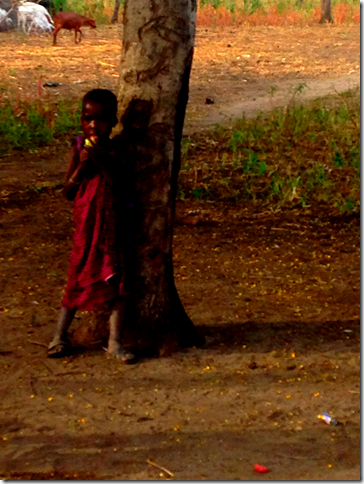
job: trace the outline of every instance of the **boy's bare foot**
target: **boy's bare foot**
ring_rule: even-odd
[[[136,358],[136,356],[132,353],[124,348],[121,344],[117,343],[113,343],[109,342],[108,347],[104,349],[110,354],[114,357],[124,362],[129,363],[134,362]]]
[[[70,354],[71,349],[71,345],[68,339],[66,338],[55,337],[49,345],[47,354],[48,358],[61,358],[66,356]]]

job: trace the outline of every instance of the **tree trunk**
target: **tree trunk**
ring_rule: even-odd
[[[130,144],[130,159],[135,171],[135,192],[134,241],[131,262],[132,286],[126,335],[133,339],[139,348],[151,348],[157,355],[169,354],[179,346],[201,345],[203,341],[185,312],[174,284],[172,256],[173,228],[178,174],[180,166],[180,149],[194,45],[196,16],[196,0],[159,0],[155,1],[139,0],[126,0],[124,11],[124,32],[118,91],[119,111],[122,121],[118,129],[123,129],[123,136]]]
[[[112,16],[111,23],[113,24],[118,22],[118,17],[120,5],[120,0],[115,0],[115,4],[114,11]]]
[[[331,0],[321,0],[321,17],[320,22],[321,24],[328,23],[333,23],[333,21],[331,9]]]

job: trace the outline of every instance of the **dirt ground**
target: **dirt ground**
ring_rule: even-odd
[[[72,204],[64,203],[60,191],[65,171],[63,143],[58,142],[34,154],[15,152],[1,159],[0,306],[0,365],[3,374],[0,425],[0,477],[8,479],[151,480],[360,480],[360,215],[340,216],[312,207],[306,210],[259,210],[250,205],[222,205],[215,202],[178,202],[174,251],[177,286],[186,310],[207,339],[204,348],[184,350],[168,358],[142,360],[129,367],[107,357],[101,348],[78,349],[73,356],[60,361],[46,359],[46,347],[53,331],[65,285],[72,231]],[[207,127],[210,113],[225,116],[232,105],[265,98],[274,107],[277,98],[269,95],[272,85],[287,86],[286,95],[295,83],[327,82],[346,76],[359,77],[359,26],[315,26],[301,29],[291,27],[199,32],[186,125],[192,131]],[[39,78],[63,82],[56,90],[43,88],[42,98],[52,100],[72,96],[76,99],[93,86],[115,87],[117,76],[116,65],[120,49],[117,38],[120,26],[89,31],[81,50],[66,33],[59,38],[60,48],[50,48],[51,39],[4,34],[0,38],[0,75],[4,81],[3,96],[37,97]],[[330,412],[340,423],[336,426],[327,425],[316,417],[321,412]],[[253,464],[262,464],[271,470],[268,474],[255,473]],[[213,105],[204,104],[207,96],[216,98]]]

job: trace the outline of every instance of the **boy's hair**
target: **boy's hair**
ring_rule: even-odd
[[[88,102],[93,102],[102,105],[107,105],[110,110],[111,115],[117,117],[117,105],[118,103],[117,98],[114,93],[109,90],[105,89],[93,89],[86,93],[82,101],[82,107]]]

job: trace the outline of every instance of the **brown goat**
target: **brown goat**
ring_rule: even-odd
[[[68,30],[75,29],[75,44],[81,42],[82,33],[80,27],[88,25],[93,28],[96,28],[96,24],[94,19],[85,17],[79,14],[72,12],[64,12],[62,11],[53,17],[55,29],[53,33],[53,45],[56,45],[56,38],[58,33],[62,28]],[[79,41],[77,42],[77,34],[79,31]]]

